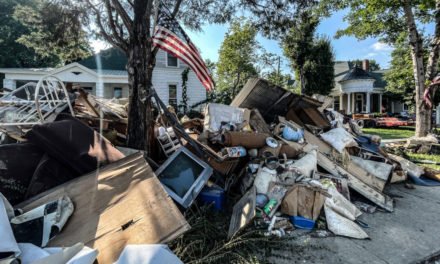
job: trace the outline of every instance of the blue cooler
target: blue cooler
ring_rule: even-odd
[[[299,216],[290,216],[290,219],[293,225],[297,228],[302,229],[311,230],[314,228],[315,222],[314,220]]]
[[[224,191],[223,189],[213,187],[209,187],[205,186],[201,192],[199,196],[200,201],[204,204],[209,204],[214,203],[213,207],[215,211],[219,211],[223,210],[223,206],[225,198]]]

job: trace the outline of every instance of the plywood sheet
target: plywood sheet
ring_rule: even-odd
[[[88,246],[99,250],[98,263],[113,263],[118,257],[123,248],[128,244],[139,244],[164,243],[175,238],[190,228],[185,219],[163,188],[153,171],[145,161],[141,153],[136,153],[99,169],[95,172],[86,175],[52,189],[40,195],[17,206],[27,211],[40,205],[53,200],[64,194],[69,195],[75,206],[74,213],[61,233],[50,242],[48,246],[70,246],[78,242],[83,242]]]

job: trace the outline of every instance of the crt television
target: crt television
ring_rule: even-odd
[[[174,200],[185,208],[189,207],[201,191],[212,174],[214,170],[207,164],[192,153],[185,147],[180,147],[177,151],[172,154],[155,172],[160,181],[167,192]]]

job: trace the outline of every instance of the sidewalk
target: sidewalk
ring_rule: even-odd
[[[293,256],[295,263],[414,263],[427,257],[439,251],[440,225],[438,221],[440,213],[440,188],[416,186],[414,190],[404,189],[403,184],[391,185],[388,193],[396,199],[395,211],[391,213],[377,212],[373,214],[364,214],[359,218],[371,227],[364,230],[370,235],[371,240],[358,240],[341,237],[315,238],[305,235],[289,242],[289,246],[284,250],[277,253],[281,256]],[[273,257],[273,263],[293,263],[280,257]]]

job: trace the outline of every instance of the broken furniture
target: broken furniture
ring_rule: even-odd
[[[162,150],[167,157],[169,157],[178,149],[182,146],[180,141],[179,139],[174,132],[173,128],[171,127],[166,128],[162,127],[159,127],[158,131],[159,135],[158,134],[157,139],[162,149]]]
[[[190,228],[184,218],[165,191],[154,173],[144,159],[142,154],[138,153],[124,158],[81,177],[54,188],[16,206],[26,212],[58,197],[64,195],[69,196],[74,204],[76,209],[62,232],[49,242],[49,246],[60,246],[71,245],[81,242],[99,251],[98,259],[99,263],[112,263],[117,260],[124,247],[129,244],[146,244],[165,243],[177,237]]]
[[[15,126],[31,126],[35,124],[40,124],[51,121],[55,118],[57,114],[63,111],[67,108],[73,116],[74,112],[70,100],[71,100],[70,96],[66,89],[63,82],[56,77],[48,75],[42,78],[37,84],[33,83],[29,83],[0,98],[0,127]]]

